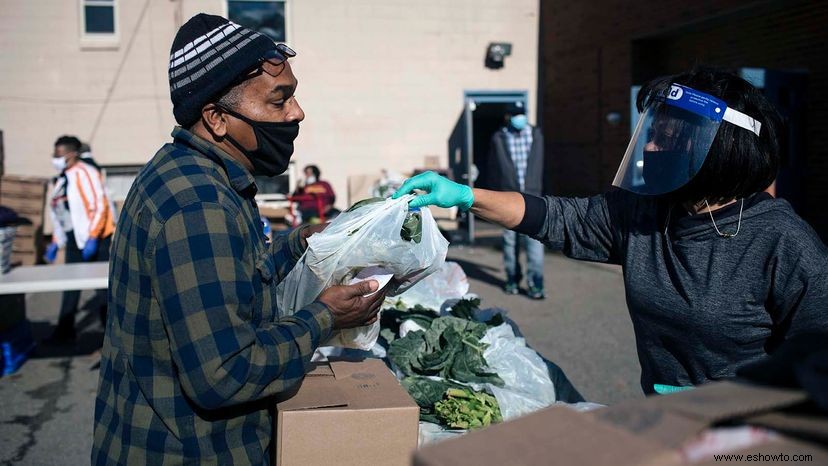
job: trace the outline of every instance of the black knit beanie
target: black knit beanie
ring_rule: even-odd
[[[235,24],[222,17],[200,13],[189,20],[179,29],[172,44],[169,71],[169,80],[175,119],[182,126],[189,127],[200,119],[202,107],[216,98],[241,76],[257,66],[262,58],[276,53],[276,44],[268,37],[255,31]]]

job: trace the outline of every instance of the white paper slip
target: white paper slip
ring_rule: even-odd
[[[348,285],[353,285],[368,280],[374,280],[378,282],[378,286],[377,290],[364,296],[365,297],[369,297],[381,290],[388,284],[393,277],[393,273],[389,273],[389,271],[379,266],[370,266],[363,269],[353,278],[348,283]]]

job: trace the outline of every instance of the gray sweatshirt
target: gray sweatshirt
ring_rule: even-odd
[[[588,198],[537,197],[525,195],[526,215],[516,230],[530,235],[572,258],[622,265],[627,304],[635,330],[637,349],[642,370],[641,381],[644,393],[652,393],[654,384],[686,386],[734,376],[737,368],[771,353],[785,339],[800,333],[816,331],[828,332],[828,250],[810,226],[796,214],[787,202],[761,193],[746,199],[739,234],[731,239],[718,236],[708,214],[690,215],[680,206],[671,206],[662,198],[632,194],[623,190]],[[740,202],[713,212],[719,231],[733,233],[738,227]]]

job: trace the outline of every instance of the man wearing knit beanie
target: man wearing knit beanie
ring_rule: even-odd
[[[260,216],[253,198],[257,190],[254,176],[277,176],[287,168],[304,114],[294,96],[297,82],[288,60],[296,54],[284,44],[275,44],[263,35],[214,15],[198,14],[180,28],[172,45],[169,68],[171,94],[177,123],[171,142],[163,146],[141,171],[127,197],[113,241],[109,291],[109,317],[102,354],[96,407],[92,462],[98,464],[220,463],[269,464],[272,421],[268,408],[272,396],[290,388],[303,378],[314,350],[328,339],[333,330],[372,323],[385,296],[380,292],[364,298],[378,288],[375,281],[326,289],[314,303],[290,316],[281,316],[275,288],[304,252],[307,237],[325,226],[296,230],[267,244],[263,238]]]

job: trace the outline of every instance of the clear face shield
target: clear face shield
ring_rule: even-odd
[[[614,186],[639,194],[658,195],[675,191],[688,183],[700,170],[722,122],[727,121],[759,135],[761,124],[749,116],[728,107],[724,101],[679,84],[672,84],[666,96],[652,102],[643,112],[636,126],[626,152],[613,182]]]

